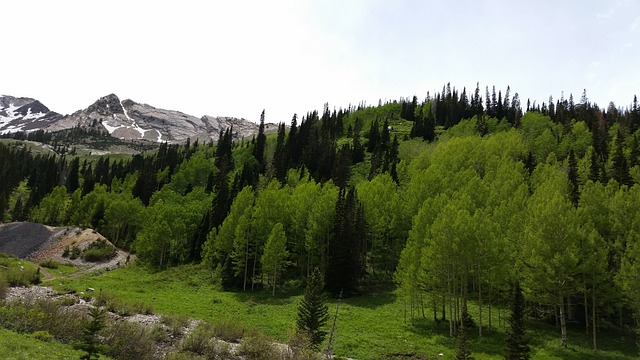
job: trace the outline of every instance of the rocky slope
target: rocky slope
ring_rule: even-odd
[[[7,96],[8,95],[0,95],[0,134],[25,130],[25,131],[38,129],[44,127],[57,120],[63,116],[50,110],[43,104],[37,100],[31,98]]]
[[[235,139],[251,138],[258,130],[258,125],[248,120],[231,117],[217,117],[205,115],[200,118],[177,111],[161,109],[145,104],[138,103],[130,99],[120,100],[114,93],[99,99],[87,108],[65,116],[52,112],[38,101],[30,98],[16,98],[8,96],[0,96],[0,133],[40,129],[50,132],[59,131],[79,127],[107,132],[117,138],[127,140],[147,140],[155,142],[183,142],[189,139],[202,141],[217,140],[220,132],[232,127]],[[276,124],[266,124],[266,132],[278,131]]]

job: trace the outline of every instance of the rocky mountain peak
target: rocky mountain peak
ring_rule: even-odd
[[[100,115],[105,116],[111,116],[114,114],[125,114],[119,98],[113,93],[99,99],[85,110],[85,112],[90,113],[95,112]]]

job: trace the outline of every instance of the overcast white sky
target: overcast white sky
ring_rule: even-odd
[[[518,92],[524,105],[527,98],[540,102],[572,93],[577,103],[585,87],[590,100],[605,108],[611,100],[618,106],[628,107],[636,93],[640,96],[640,1],[539,0],[535,1],[491,0],[454,1],[379,0],[161,1],[81,1],[21,0],[1,3],[0,30],[2,45],[0,49],[0,94],[37,98],[53,110],[64,114],[87,107],[100,97],[111,93],[162,108],[182,111],[193,115],[234,116],[256,121],[264,107],[267,122],[289,121],[295,111],[301,115],[326,103],[341,108],[365,100],[369,103],[416,95],[420,98],[439,90],[448,82],[460,90],[473,91],[479,81],[483,97],[485,85]]]

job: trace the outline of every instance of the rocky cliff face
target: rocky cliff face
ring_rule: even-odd
[[[236,139],[253,136],[258,130],[258,125],[247,120],[230,117],[220,117],[204,116],[200,118],[177,111],[161,109],[145,104],[138,103],[129,99],[121,101],[115,94],[110,94],[97,100],[94,104],[83,110],[77,111],[48,124],[43,128],[50,132],[73,128],[77,126],[102,130],[109,133],[115,137],[127,140],[134,139],[141,139],[159,142],[182,142],[188,139],[201,141],[217,140],[220,131],[233,127],[233,132]],[[275,125],[267,126],[267,130],[278,129]]]
[[[49,110],[46,106],[37,100],[30,98],[0,95],[0,134],[12,132],[33,130],[45,127],[49,124],[61,118],[62,115]]]

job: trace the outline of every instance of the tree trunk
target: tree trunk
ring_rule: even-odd
[[[449,302],[449,325],[450,337],[454,337],[455,334],[454,329],[453,317],[452,306],[452,299],[450,299]],[[450,293],[453,293],[453,290],[451,285],[451,281],[449,279],[448,285]]]
[[[243,287],[243,291],[246,291],[247,278],[248,274],[248,260],[249,252],[248,254],[249,244],[248,239],[246,239],[245,250],[245,265],[244,274]]]
[[[564,297],[560,295],[560,314],[561,334],[561,338],[562,342],[561,345],[564,349],[568,347],[567,342],[567,331],[566,327],[565,310]]]
[[[257,246],[258,248],[257,241],[256,240],[256,244],[254,252],[253,264],[252,275],[251,284],[251,288],[252,292],[254,289],[255,281],[255,277],[257,258]]]
[[[492,289],[492,284],[490,284],[489,292],[488,307],[488,328],[490,329],[492,326],[492,294],[493,296]]]
[[[587,286],[586,281],[583,276],[584,294],[584,311],[585,325],[585,329],[587,336],[589,333],[589,324],[588,305],[588,301]]]
[[[446,293],[443,293],[442,296],[442,315],[441,319],[443,322],[446,321]]]
[[[433,301],[433,318],[435,324],[438,321],[437,316],[437,304],[436,295],[434,294],[432,299]]]
[[[272,292],[272,296],[275,296],[275,292],[277,277],[277,262],[276,260],[276,265],[274,267],[273,281]]]
[[[593,352],[597,351],[597,337],[596,332],[597,334],[596,321],[597,321],[596,314],[596,305],[595,284],[595,275],[592,290],[592,323],[593,345]]]
[[[478,278],[478,282],[479,308],[479,327],[478,325],[479,333],[479,337],[482,337],[482,324],[483,326],[482,317],[482,290],[480,278]]]

